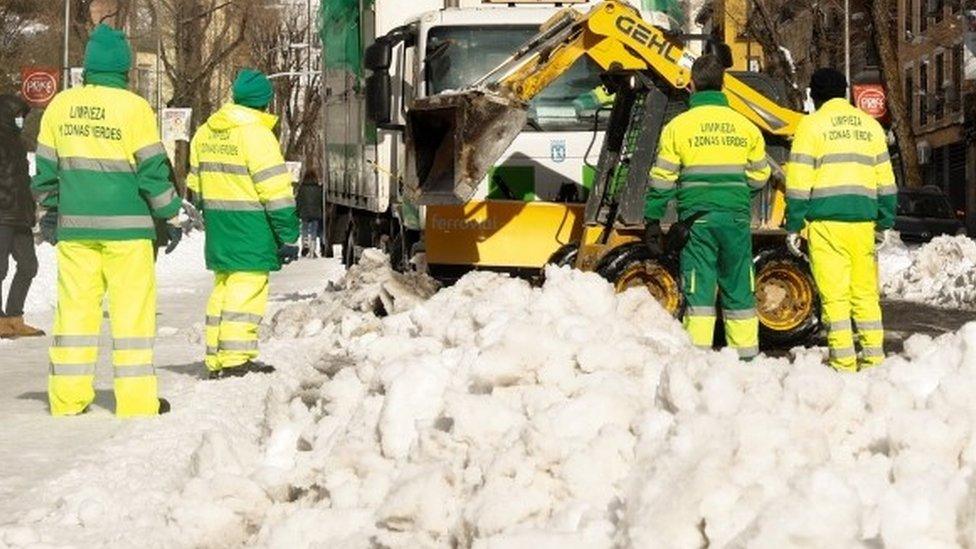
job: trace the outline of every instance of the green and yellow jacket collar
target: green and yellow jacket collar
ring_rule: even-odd
[[[122,89],[127,89],[128,83],[128,77],[127,73],[104,72],[94,72],[86,70],[84,74],[84,83],[87,85],[94,85]]]
[[[723,106],[728,107],[729,103],[727,98],[723,91],[702,91],[693,93],[689,100],[689,104],[690,108],[701,106]]]

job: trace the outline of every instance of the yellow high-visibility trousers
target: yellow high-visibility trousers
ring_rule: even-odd
[[[153,364],[153,348],[156,325],[156,286],[152,243],[148,239],[117,241],[61,241],[57,245],[58,281],[58,300],[53,329],[53,341],[50,351],[49,398],[52,416],[79,415],[94,399],[93,381],[98,354],[98,342],[102,320],[102,303],[106,290],[113,342],[114,387],[116,401],[116,415],[120,417],[150,416],[158,413],[157,381]]]
[[[207,306],[206,331],[206,367],[211,371],[237,367],[257,358],[258,354],[258,329],[266,309],[269,290],[269,272],[215,272],[215,285]]]
[[[884,335],[877,280],[877,265],[874,239],[875,223],[866,222],[814,221],[809,224],[809,246],[812,271],[821,297],[823,312],[822,319],[828,331],[828,343],[830,350],[830,365],[838,370],[853,371],[882,363],[884,356],[883,346]],[[853,335],[856,329],[861,350],[860,359],[857,354]]]

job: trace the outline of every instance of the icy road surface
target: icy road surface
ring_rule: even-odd
[[[791,356],[740,363],[731,352],[696,351],[680,328],[641,290],[617,295],[597,275],[554,269],[543,289],[497,274],[476,273],[437,293],[421,278],[392,277],[373,253],[336,288],[314,296],[338,270],[331,262],[298,262],[273,280],[279,311],[265,331],[264,357],[280,367],[278,374],[215,382],[199,380],[200,322],[210,278],[178,258],[171,267],[182,283],[162,287],[159,358],[162,393],[173,401],[173,413],[153,420],[119,422],[104,407],[112,397],[101,393],[98,407],[85,417],[53,421],[44,408],[44,341],[0,343],[6,382],[0,390],[3,435],[0,440],[0,546],[212,547],[439,547],[512,548],[879,547],[966,547],[976,545],[976,407],[976,322],[936,338],[920,335],[906,339],[904,353],[861,375],[843,375],[823,367],[823,349],[797,350]]]

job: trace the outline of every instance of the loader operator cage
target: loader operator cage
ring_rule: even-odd
[[[435,26],[428,32],[426,52],[426,68],[427,94],[431,95],[463,89],[500,64],[515,50],[540,31],[538,25]],[[602,69],[589,58],[583,57],[569,70],[529,102],[526,127],[522,131],[590,131],[594,125],[594,117],[599,116],[599,127],[602,131],[609,114],[609,109],[602,109],[594,91],[601,85],[600,76]]]

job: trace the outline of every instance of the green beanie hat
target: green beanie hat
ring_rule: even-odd
[[[270,103],[274,95],[274,91],[271,83],[267,76],[259,71],[251,69],[244,69],[238,75],[233,85],[233,99],[234,103],[244,106],[257,109],[265,109]]]
[[[132,52],[123,32],[112,28],[104,24],[99,24],[91,34],[85,50],[84,65],[85,72],[126,73],[130,70],[132,63]]]

